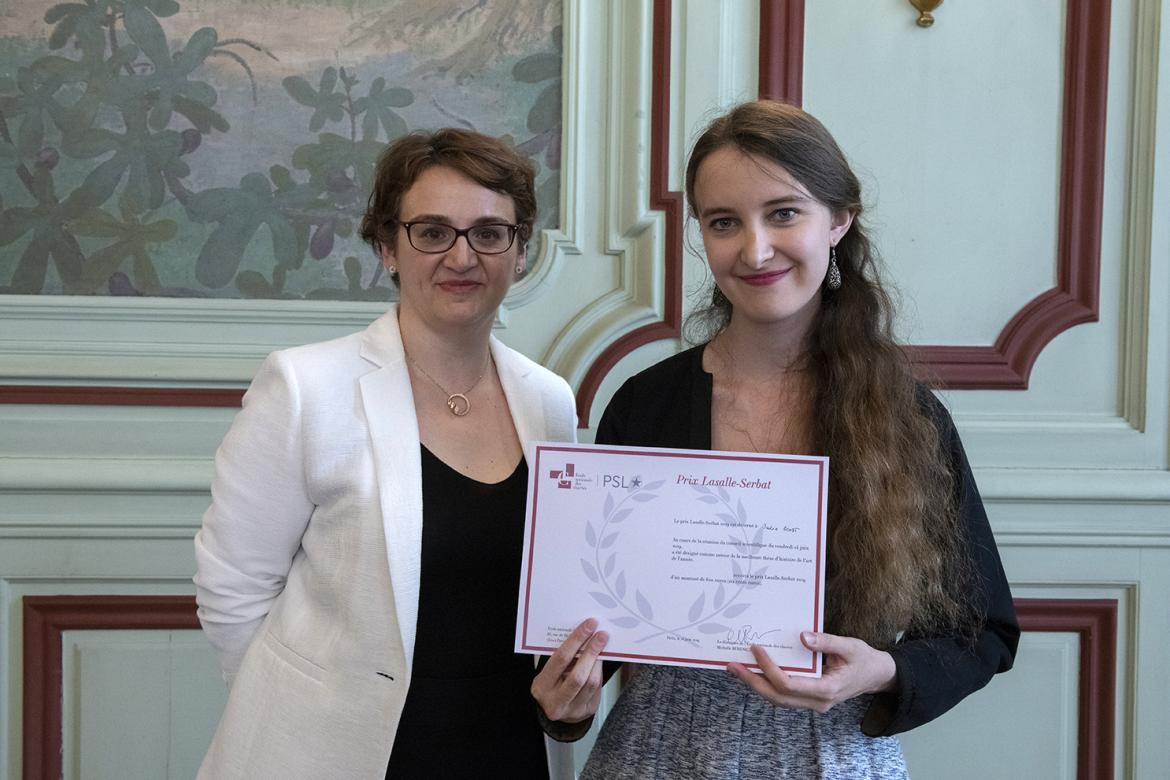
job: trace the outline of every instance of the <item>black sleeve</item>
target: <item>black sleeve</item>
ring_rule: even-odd
[[[582,721],[574,723],[562,721],[553,721],[548,718],[539,703],[535,703],[538,721],[544,733],[555,741],[568,743],[577,741],[584,737],[591,727],[594,721],[594,715]],[[542,669],[548,657],[541,658],[540,668]]]
[[[640,445],[644,443],[629,441],[625,433],[624,410],[627,398],[632,392],[628,383],[620,387],[603,413],[595,437],[595,443],[610,445]]]
[[[961,442],[949,416],[938,401],[930,398],[930,410],[939,428],[941,443],[949,455],[956,480],[956,498],[966,530],[968,547],[975,565],[976,606],[984,619],[973,644],[969,637],[928,637],[906,636],[890,651],[897,667],[897,691],[876,695],[862,722],[862,731],[869,736],[885,736],[907,731],[930,721],[950,709],[968,695],[985,686],[993,675],[1011,669],[1014,660],[1020,633],[1010,590],[983,505]]]

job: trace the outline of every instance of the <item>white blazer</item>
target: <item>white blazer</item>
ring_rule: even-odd
[[[364,331],[331,341],[275,352],[261,366],[216,456],[211,506],[195,539],[198,615],[230,687],[229,700],[199,774],[200,778],[383,778],[410,683],[418,604],[422,518],[420,440],[395,305]],[[573,441],[576,422],[572,392],[564,380],[492,338],[490,347],[521,445],[538,440]],[[555,778],[564,770],[566,755],[550,753],[550,772]]]

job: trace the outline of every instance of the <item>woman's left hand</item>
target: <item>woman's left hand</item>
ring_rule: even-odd
[[[593,718],[599,705],[603,671],[599,656],[609,639],[608,632],[598,630],[598,620],[590,618],[579,624],[551,656],[532,682],[531,693],[550,721],[574,723]]]
[[[755,674],[739,663],[730,663],[727,669],[764,698],[776,705],[813,710],[823,714],[837,704],[862,694],[893,690],[896,682],[896,667],[891,654],[875,649],[860,639],[822,633],[802,632],[801,641],[807,648],[824,654],[822,678],[790,676],[778,667],[762,647],[753,644],[751,650],[764,674]]]

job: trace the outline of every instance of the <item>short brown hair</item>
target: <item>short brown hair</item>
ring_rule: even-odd
[[[522,248],[531,237],[537,212],[533,166],[512,145],[502,140],[471,131],[451,128],[432,131],[417,131],[399,138],[389,145],[380,157],[376,168],[374,184],[360,228],[360,235],[378,253],[383,246],[392,245],[397,235],[399,212],[403,196],[426,169],[443,165],[459,172],[486,188],[512,198],[519,227],[517,239]]]

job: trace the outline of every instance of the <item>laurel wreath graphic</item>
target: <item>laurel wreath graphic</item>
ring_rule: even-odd
[[[606,495],[599,529],[587,520],[584,531],[586,543],[593,549],[593,560],[580,559],[581,568],[588,580],[605,588],[588,593],[604,609],[616,610],[617,616],[609,618],[614,625],[624,628],[643,626],[654,631],[636,640],[642,642],[670,633],[696,645],[699,640],[686,634],[693,630],[709,635],[728,631],[732,628],[716,619],[734,619],[751,606],[751,602],[739,600],[746,592],[759,586],[768,567],[754,568],[765,531],[762,525],[750,539],[748,517],[741,499],[732,507],[731,497],[723,487],[691,486],[698,494],[697,501],[723,509],[714,515],[739,533],[729,534],[728,541],[739,554],[746,557],[746,572],[738,559],[731,558],[731,580],[739,586],[728,596],[724,583],[719,583],[712,593],[702,589],[688,610],[686,622],[668,628],[656,622],[654,604],[636,587],[631,588],[616,552],[609,552],[621,533],[621,526],[635,509],[634,504],[651,502],[659,496],[654,492],[665,482],[660,480],[630,490],[615,503],[613,492]]]

